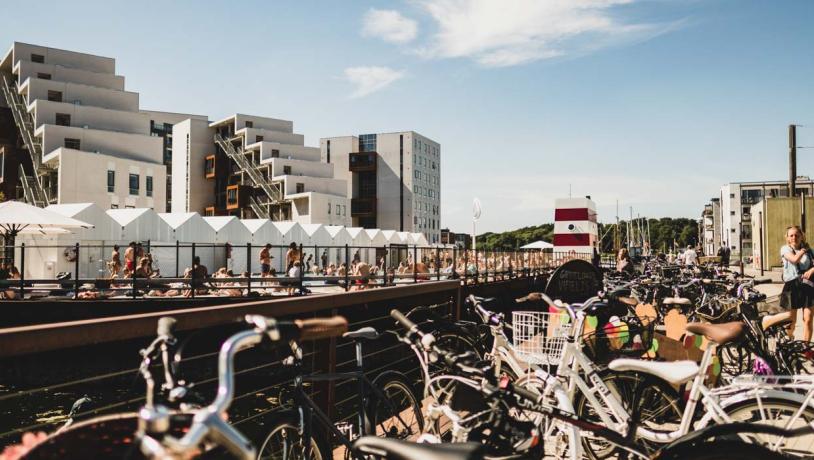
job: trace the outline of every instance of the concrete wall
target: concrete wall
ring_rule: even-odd
[[[339,180],[305,176],[282,176],[284,193],[286,196],[296,194],[296,187],[298,183],[304,184],[304,190],[308,192],[317,192],[331,195],[335,195],[344,197],[346,186],[345,182]]]
[[[51,80],[78,83],[116,90],[124,91],[124,77],[107,73],[100,73],[61,65],[36,63],[28,61],[20,61],[17,73],[18,77],[18,81],[22,82],[29,78],[38,78],[38,74],[42,73],[51,75]]]
[[[88,152],[99,152],[105,154],[118,156],[135,160],[151,162],[162,164],[163,139],[140,134],[133,134],[118,132],[53,125],[43,125],[35,131],[36,135],[41,136],[45,161],[50,160],[49,154],[55,150],[64,146],[66,138],[79,139],[81,150]]]
[[[287,132],[275,131],[256,127],[256,124],[254,128],[245,128],[237,130],[235,134],[243,134],[244,136],[246,145],[257,143],[257,136],[262,136],[264,141],[275,142],[285,144],[297,145],[301,146],[304,145],[304,137],[302,134],[298,134]]]
[[[30,61],[32,53],[44,56],[44,63],[61,65],[85,70],[95,72],[115,74],[115,60],[111,58],[92,55],[90,54],[52,48],[18,42],[15,42],[13,46],[13,60],[15,63],[19,61]]]
[[[307,146],[282,144],[277,142],[268,142],[264,141],[260,143],[260,159],[261,163],[272,159],[272,150],[278,150],[280,153],[279,158],[285,158],[291,157],[293,159],[316,162],[321,161],[319,149]]]
[[[31,109],[34,115],[35,126],[46,124],[56,125],[56,113],[71,115],[70,126],[77,127],[82,127],[86,126],[93,129],[116,131],[149,136],[149,119],[148,115],[134,112],[114,110],[91,106],[78,105],[67,103],[62,103],[39,99],[32,104]]]
[[[341,180],[347,181],[347,196],[352,198],[353,194],[352,174],[349,170],[349,153],[354,152],[358,152],[358,137],[354,136],[346,136],[344,137],[324,138],[320,140],[320,157],[322,162],[329,163],[334,165],[334,178]],[[330,141],[330,161],[328,161],[328,141]]]
[[[206,207],[214,204],[214,184],[206,179],[204,174],[205,162],[205,157],[214,153],[214,145],[213,141],[214,131],[205,120],[189,119],[173,125],[172,195],[172,212],[197,212],[203,215]]]
[[[138,111],[139,99],[138,93],[108,89],[83,84],[37,79],[28,79],[23,82],[20,88],[21,93],[29,104],[38,99],[48,99],[48,91],[61,91],[64,102],[128,111]]]
[[[293,121],[264,117],[254,116],[242,114],[235,114],[234,118],[235,124],[235,131],[242,129],[246,127],[246,121],[251,121],[254,128],[259,128],[273,131],[293,133]]]
[[[317,224],[351,226],[351,219],[350,215],[351,209],[350,199],[341,196],[310,192],[302,195],[306,195],[310,198],[306,200],[296,200],[292,208],[294,220],[302,224]],[[306,204],[308,207],[308,215],[302,215],[301,210]],[[338,215],[336,209],[336,205],[340,206]],[[330,214],[328,211],[330,206]]]
[[[140,208],[144,207],[153,209],[157,212],[165,212],[165,194],[166,168],[162,165],[69,149],[59,148],[54,153],[59,158],[59,192],[58,203],[73,203],[94,202],[104,209],[109,209],[114,205],[120,208],[131,207]],[[139,195],[129,195],[129,177],[131,173],[140,175]],[[107,190],[107,170],[115,170],[115,191],[109,194]],[[153,176],[153,197],[146,197],[146,176]]]
[[[291,176],[308,176],[322,178],[333,179],[333,165],[313,161],[309,161],[280,158],[276,158],[264,163],[267,163],[271,169],[271,176],[273,177],[285,175],[284,171],[286,166],[291,166]]]

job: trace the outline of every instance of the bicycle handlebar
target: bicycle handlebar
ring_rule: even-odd
[[[227,449],[236,457],[248,460],[254,459],[256,452],[251,442],[231,425],[225,422],[220,416],[228,410],[234,396],[234,358],[237,353],[258,344],[266,337],[274,341],[300,339],[318,339],[339,336],[347,330],[347,319],[338,316],[331,318],[288,321],[279,321],[259,315],[246,315],[245,320],[255,328],[240,332],[227,339],[221,347],[218,358],[218,389],[216,398],[210,405],[195,411],[192,424],[188,432],[180,439],[167,437],[164,444],[144,433],[140,435],[142,452],[153,458],[166,458],[175,455],[181,457],[197,448],[205,439],[210,438]],[[171,323],[165,322],[165,326]]]

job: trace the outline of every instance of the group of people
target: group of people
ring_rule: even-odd
[[[119,245],[114,245],[108,265],[109,274],[111,279],[115,279],[121,274],[121,278],[153,278],[159,275],[158,271],[153,269],[153,258],[151,253],[145,251],[142,243],[130,242],[124,252],[124,264],[122,264],[122,258]]]

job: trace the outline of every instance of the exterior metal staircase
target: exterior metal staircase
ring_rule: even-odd
[[[265,179],[262,174],[258,171],[258,166],[254,161],[246,156],[242,149],[237,150],[230,140],[225,139],[219,134],[215,134],[214,140],[248,177],[251,181],[253,186],[261,189],[268,198],[270,204],[275,204],[283,202],[283,193],[280,184],[271,182]],[[261,218],[269,218],[268,206],[262,205],[252,196],[249,201],[249,204],[255,214]]]
[[[42,147],[40,142],[34,135],[34,123],[26,109],[25,102],[16,90],[16,84],[9,74],[3,73],[2,78],[2,88],[6,101],[12,112],[15,123],[19,130],[25,145],[30,155],[32,164],[34,169],[33,176],[25,174],[24,168],[20,165],[20,177],[23,187],[26,201],[37,206],[47,206],[50,202],[47,191],[42,182],[42,174],[50,169],[42,164]]]
[[[35,178],[26,174],[25,169],[21,163],[19,166],[19,176],[22,186],[24,194],[24,200],[28,203],[38,207],[44,207],[49,204],[44,195],[38,192],[38,184]]]

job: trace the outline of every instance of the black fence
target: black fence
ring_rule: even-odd
[[[119,247],[121,267],[105,256],[113,253],[113,244],[29,245],[7,246],[3,248],[7,267],[0,278],[0,297],[8,299],[77,299],[90,300],[123,298],[198,297],[230,297],[287,296],[367,289],[389,286],[455,279],[465,284],[474,284],[539,275],[573,259],[592,260],[592,254],[533,250],[500,251],[400,245],[370,246],[271,245],[267,250],[272,262],[269,267],[262,268],[259,257],[265,246],[191,243],[159,244],[147,241],[137,245],[132,258],[133,265],[127,266],[125,244]],[[610,263],[604,255],[598,262],[604,267]],[[143,259],[148,261],[144,270],[137,270]],[[294,261],[299,261],[301,268],[290,270]]]
[[[348,318],[351,330],[371,325],[381,332],[397,328],[388,314],[393,307],[405,312],[417,306],[430,306],[439,314],[455,318],[466,317],[461,301],[469,292],[481,295],[521,296],[533,290],[541,290],[545,283],[544,276],[466,285],[452,281],[408,285],[368,291],[330,294],[323,296],[254,301],[214,307],[184,308],[162,312],[56,324],[0,329],[0,446],[19,440],[22,433],[28,431],[52,431],[64,423],[73,402],[85,395],[92,400],[77,413],[76,420],[83,420],[100,415],[134,411],[144,403],[145,385],[137,370],[140,360],[138,351],[153,339],[158,318],[166,314],[177,318],[177,337],[184,346],[181,375],[208,402],[216,392],[217,349],[225,338],[248,326],[236,320],[248,313],[287,318],[325,317],[339,314]],[[286,409],[284,393],[290,378],[281,362],[286,355],[286,347],[282,344],[269,348],[258,347],[239,354],[236,364],[236,392],[228,420],[260,446],[271,421],[281,411]],[[371,379],[386,371],[402,372],[421,392],[419,370],[412,352],[388,333],[378,341],[364,345],[365,370]],[[350,371],[354,365],[354,347],[349,340],[332,339],[303,343],[306,369],[313,373]],[[310,389],[315,400],[336,421],[351,419],[356,412],[353,395],[356,385],[351,381],[315,383]],[[164,372],[157,366],[152,369],[154,376],[160,379]]]

